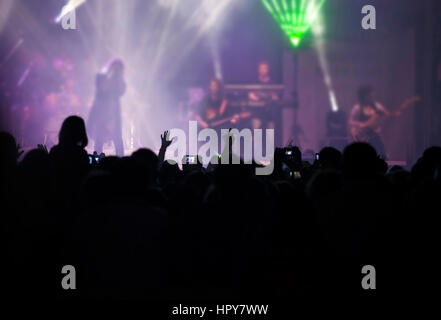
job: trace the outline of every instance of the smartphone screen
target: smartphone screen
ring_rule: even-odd
[[[195,164],[196,162],[196,156],[186,156],[186,164]]]
[[[291,177],[295,179],[300,179],[301,177],[301,175],[299,171],[291,171],[290,174]]]

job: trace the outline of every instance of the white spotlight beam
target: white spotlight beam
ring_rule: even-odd
[[[208,33],[218,22],[222,17],[228,7],[233,5],[233,0],[218,0],[217,2],[213,2],[213,6],[209,11],[207,5],[199,9],[205,11],[206,19],[198,26],[197,31],[195,35],[182,49],[179,56],[175,59],[173,64],[170,68],[170,74],[167,75],[171,78],[175,77],[179,66],[183,63],[182,62],[187,56],[194,48],[204,35]]]
[[[63,7],[59,15],[55,18],[55,22],[58,23],[59,23],[64,16],[68,13],[76,9],[88,0],[68,0],[68,1]]]
[[[323,23],[323,19],[320,13],[317,17],[316,22],[312,27],[312,31],[314,35],[314,42],[318,57],[320,66],[324,76],[324,82],[327,88],[328,92],[329,99],[332,110],[335,112],[339,110],[339,108],[335,93],[334,89],[333,91],[332,81],[326,56],[326,52],[325,43],[323,36],[323,29],[324,31]]]

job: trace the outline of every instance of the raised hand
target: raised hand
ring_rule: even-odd
[[[158,158],[159,159],[158,164],[161,165],[165,158],[166,149],[172,144],[173,140],[174,139],[170,140],[169,137],[169,132],[167,129],[161,136],[161,147],[159,151]]]
[[[170,140],[169,137],[169,132],[167,129],[161,136],[161,149],[165,149],[169,147],[172,144],[173,140]]]

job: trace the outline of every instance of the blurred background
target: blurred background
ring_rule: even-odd
[[[120,57],[124,62],[127,91],[122,100],[123,137],[126,154],[141,147],[159,149],[159,133],[166,129],[189,126],[181,107],[206,92],[211,78],[220,78],[225,85],[243,85],[256,83],[258,63],[266,61],[270,67],[272,83],[284,85],[281,95],[280,120],[274,128],[279,135],[278,145],[283,145],[294,139],[303,150],[317,150],[331,143],[327,125],[330,113],[339,111],[347,115],[357,100],[356,91],[361,84],[371,84],[375,89],[376,99],[389,109],[395,109],[407,98],[417,95],[423,99],[416,106],[384,125],[383,133],[389,159],[408,162],[430,145],[441,143],[441,2],[434,0],[370,0],[328,0],[323,3],[315,23],[305,35],[299,46],[295,47],[260,0],[99,0],[75,1],[55,0],[1,0],[0,5],[0,74],[1,114],[0,129],[10,131],[23,147],[35,147],[38,143],[55,144],[61,120],[72,113],[87,118],[94,97],[95,77],[111,58]],[[76,30],[64,30],[56,20],[65,5],[75,6]],[[376,7],[376,30],[363,30],[361,26],[361,9],[366,3]],[[112,154],[112,146],[107,146],[108,152]],[[93,151],[93,141],[89,146]]]

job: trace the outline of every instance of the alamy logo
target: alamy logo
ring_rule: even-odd
[[[64,265],[62,269],[62,274],[66,274],[62,279],[61,284],[63,289],[67,290],[72,289],[76,289],[76,271],[73,265]]]
[[[258,164],[267,164],[266,166],[256,167],[255,175],[269,175],[273,172],[274,166],[271,161],[274,154],[274,129],[265,129],[265,148],[263,148],[264,129],[243,129],[240,131],[237,129],[221,129],[220,151],[219,148],[219,138],[216,130],[208,128],[198,131],[197,121],[189,121],[188,140],[185,131],[181,129],[171,129],[169,136],[174,140],[167,152],[167,161],[170,163],[180,163],[183,157],[188,154],[193,155],[197,155],[201,158],[203,163],[222,164],[229,164],[230,160],[234,164],[239,164],[242,144],[243,140],[243,159],[245,164],[250,164],[254,161]],[[232,139],[232,144],[231,149],[226,147],[230,138]],[[199,142],[203,143],[198,150]],[[187,144],[189,152],[187,154]],[[265,155],[262,153],[265,149]]]
[[[376,10],[374,6],[372,5],[366,5],[362,7],[361,13],[366,15],[362,18],[361,24],[363,29],[366,30],[372,29],[376,29]]]
[[[76,28],[76,11],[73,9],[68,12],[61,17],[61,25],[64,30],[75,30]]]
[[[362,269],[361,273],[366,275],[362,278],[362,280],[361,284],[363,289],[367,290],[372,289],[376,289],[376,271],[374,266],[370,265],[364,265]]]

